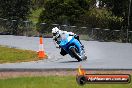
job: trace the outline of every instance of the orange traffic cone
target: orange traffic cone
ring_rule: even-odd
[[[38,57],[41,59],[43,59],[47,56],[46,55],[44,51],[43,43],[43,39],[41,35],[40,39],[39,44],[40,42],[39,47]]]
[[[86,73],[86,71],[80,68],[83,66],[80,65],[78,69],[79,73],[79,75],[85,75]]]

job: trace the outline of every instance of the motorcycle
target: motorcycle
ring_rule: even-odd
[[[76,39],[74,35],[73,35],[66,34],[62,35],[62,38],[60,42],[59,43],[60,48],[61,48],[68,54],[73,58],[77,59],[79,62],[87,59],[87,57],[85,53],[84,47],[82,47],[82,46],[78,40]]]

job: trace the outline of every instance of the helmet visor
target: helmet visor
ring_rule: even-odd
[[[53,33],[53,36],[56,36],[57,34],[58,33]]]

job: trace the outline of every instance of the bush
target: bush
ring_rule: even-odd
[[[121,29],[123,21],[123,18],[121,17],[113,16],[111,11],[107,11],[107,10],[103,8],[101,9],[94,8],[92,9],[91,10],[87,12],[78,19],[80,20],[77,20],[76,24],[77,22],[77,25],[81,26],[79,25],[84,25],[89,26],[94,28],[97,27],[102,28],[117,29]]]

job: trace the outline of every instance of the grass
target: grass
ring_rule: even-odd
[[[89,36],[85,34],[86,35],[79,35],[81,40],[86,40],[86,42],[89,38],[88,39]]]
[[[29,61],[38,60],[37,53],[34,51],[26,50],[22,50],[13,48],[9,48],[4,46],[0,46],[0,63],[12,62],[16,62]]]
[[[14,78],[4,79],[0,79],[0,88],[132,88],[132,83],[128,84],[87,84],[83,86],[79,86],[76,82],[76,78],[73,76],[63,76],[65,77],[59,76],[47,76],[43,77],[44,76],[40,77],[22,77]]]

